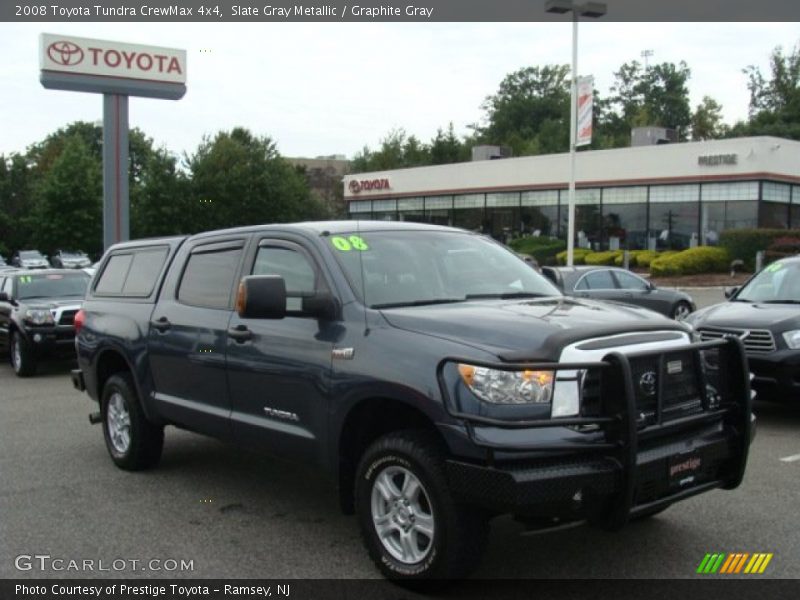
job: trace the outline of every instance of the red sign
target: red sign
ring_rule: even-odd
[[[356,180],[354,179],[349,182],[348,187],[352,194],[356,194],[365,191],[373,191],[377,190],[390,189],[391,187],[387,178],[378,178],[377,179],[367,180]]]

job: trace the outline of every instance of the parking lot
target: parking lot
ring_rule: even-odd
[[[33,380],[16,378],[4,357],[0,375],[0,577],[77,577],[94,576],[269,578],[368,578],[379,577],[360,543],[355,518],[340,515],[335,492],[316,472],[245,452],[199,436],[168,428],[162,464],[153,471],[129,474],[114,467],[105,450],[100,427],[90,425],[86,416],[95,408],[88,397],[71,389],[68,363],[48,364]],[[614,534],[580,526],[548,533],[523,534],[522,526],[506,517],[494,521],[490,544],[477,578],[692,578],[706,552],[767,552],[775,555],[762,577],[797,577],[800,531],[797,526],[797,500],[800,496],[800,460],[780,460],[800,455],[800,408],[757,403],[758,431],[744,484],[734,492],[714,491],[675,505],[655,518],[633,524]],[[125,562],[124,568],[100,573],[15,568],[15,556],[37,554],[79,561]],[[722,299],[720,290],[692,292],[700,306]],[[170,561],[192,563],[184,569],[165,571]]]

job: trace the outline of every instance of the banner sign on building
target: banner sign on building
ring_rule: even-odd
[[[577,125],[575,146],[579,146],[591,144],[592,139],[593,111],[593,77],[579,77],[577,83]]]

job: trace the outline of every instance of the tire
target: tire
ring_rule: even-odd
[[[692,311],[691,305],[684,301],[680,301],[675,304],[672,310],[671,317],[675,320],[682,320],[686,318]]]
[[[38,364],[33,349],[27,341],[17,330],[12,333],[9,349],[10,361],[15,374],[20,377],[28,377],[33,376],[36,372]]]
[[[101,400],[101,409],[103,432],[107,449],[114,463],[122,469],[133,471],[142,470],[153,467],[159,462],[163,447],[163,427],[155,425],[146,419],[139,403],[132,378],[127,372],[111,376],[103,388]]]
[[[355,488],[356,512],[364,542],[371,558],[385,577],[411,587],[435,580],[463,578],[477,567],[487,543],[488,519],[476,509],[457,504],[448,487],[445,476],[443,454],[433,435],[423,431],[404,431],[389,434],[377,440],[364,452],[357,470]],[[376,521],[383,524],[383,537],[379,535]]]

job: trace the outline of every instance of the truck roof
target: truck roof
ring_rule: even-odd
[[[421,223],[392,221],[380,221],[340,220],[338,221],[314,221],[295,223],[284,223],[255,225],[205,232],[193,235],[192,239],[201,238],[208,235],[217,235],[221,233],[245,233],[274,230],[285,231],[295,231],[314,235],[346,233],[351,233],[357,230],[361,232],[372,231],[395,231],[399,230],[418,231],[450,231],[454,229],[450,227]]]

